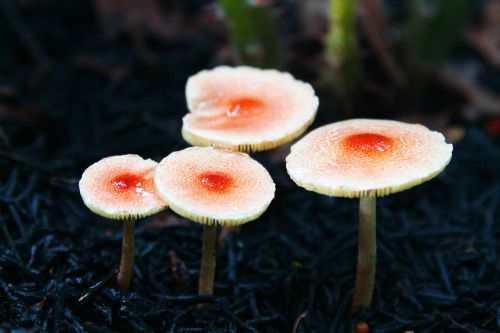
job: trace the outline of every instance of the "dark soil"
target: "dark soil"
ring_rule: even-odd
[[[164,43],[147,38],[147,51],[133,44],[126,34],[110,39],[102,38],[90,1],[68,1],[46,1],[19,12],[29,24],[26,28],[4,20],[0,21],[0,222],[4,228],[0,245],[0,332],[291,332],[297,320],[297,332],[352,332],[353,323],[361,319],[368,323],[372,332],[496,332],[500,331],[500,146],[478,128],[467,124],[465,138],[455,145],[453,159],[443,174],[428,183],[378,201],[378,259],[375,297],[372,308],[351,319],[349,310],[357,253],[357,201],[320,196],[295,186],[286,174],[283,161],[276,162],[271,152],[255,155],[268,168],[277,184],[277,195],[269,209],[258,221],[245,225],[240,235],[228,237],[225,250],[218,251],[215,296],[199,297],[196,293],[201,251],[202,228],[168,211],[139,222],[136,235],[137,262],[130,292],[118,292],[113,285],[120,254],[121,238],[120,223],[107,221],[89,212],[79,196],[77,182],[84,168],[105,156],[132,152],[157,160],[187,145],[180,137],[181,117],[187,112],[183,91],[187,77],[204,68],[214,67],[224,36],[195,22],[191,16],[200,11],[203,1],[190,1],[183,15],[189,28],[180,37]],[[316,127],[339,117],[323,106]],[[18,22],[8,7],[3,6],[0,13]],[[195,305],[202,300],[211,304],[200,311]],[[27,30],[33,39],[22,37]]]

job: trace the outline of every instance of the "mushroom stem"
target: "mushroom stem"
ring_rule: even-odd
[[[216,224],[209,225],[205,225],[204,228],[202,258],[199,280],[199,295],[209,295],[213,294],[213,289],[214,279],[216,260],[216,234],[217,236]],[[207,304],[200,304],[201,308]]]
[[[376,266],[376,196],[360,197],[359,216],[359,233],[358,256],[357,270],[354,294],[351,309],[353,313],[359,310],[360,307],[369,307],[371,303],[373,294]]]
[[[131,280],[133,271],[135,252],[134,248],[135,238],[135,220],[123,220],[123,225],[122,253],[119,272],[117,276],[117,286],[119,290],[124,291],[128,290]]]

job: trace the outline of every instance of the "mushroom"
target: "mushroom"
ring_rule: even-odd
[[[186,87],[186,95],[188,107],[190,111],[183,119],[182,134],[185,140],[194,146],[214,146],[237,151],[261,151],[270,149],[290,141],[302,134],[314,120],[319,102],[311,85],[293,78],[290,74],[273,70],[263,70],[245,66],[235,67],[222,66],[211,70],[204,70],[189,78]]]
[[[286,159],[286,168],[292,180],[298,185],[308,190],[331,196],[354,198],[360,197],[359,216],[359,248],[356,281],[352,304],[353,313],[361,307],[369,307],[372,299],[375,275],[376,257],[376,198],[405,190],[431,179],[440,173],[451,160],[453,146],[446,143],[444,136],[421,125],[388,120],[354,119],[330,124],[314,130],[292,146],[291,152]]]
[[[134,231],[136,219],[151,215],[166,208],[165,202],[157,195],[153,180],[153,176],[157,163],[149,159],[145,160],[135,154],[106,157],[93,164],[84,171],[79,182],[79,187],[82,198],[86,206],[95,213],[104,217],[123,221],[122,253],[119,273],[117,277],[117,285],[120,290],[124,291],[128,289],[131,280],[134,262]]]
[[[294,79],[290,74],[273,70],[264,70],[245,66],[235,67],[222,66],[211,70],[204,70],[190,77],[186,86],[186,95],[188,107],[190,111],[183,119],[182,135],[186,141],[195,146],[213,146],[236,151],[254,152],[268,150],[291,141],[303,133],[315,118],[319,101],[313,89],[310,84]],[[239,232],[240,226],[234,227],[224,226],[220,236],[219,244],[223,247],[223,238],[234,232]]]
[[[204,224],[203,251],[199,280],[199,295],[206,295],[212,294],[215,268],[215,254],[216,224],[236,226],[257,219],[267,208],[274,197],[275,185],[271,177],[265,168],[246,154],[242,153],[226,151],[208,147],[192,147],[171,154],[162,160],[155,171],[154,180],[159,194],[168,204],[171,209],[180,215],[198,223]]]

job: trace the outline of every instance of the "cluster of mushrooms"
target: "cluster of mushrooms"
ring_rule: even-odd
[[[212,294],[214,281],[217,226],[234,227],[256,219],[264,213],[274,197],[275,185],[267,170],[246,153],[271,149],[299,137],[314,120],[318,106],[318,99],[311,85],[295,79],[288,73],[244,67],[218,67],[212,70],[205,70],[189,78],[186,88],[187,105],[190,111],[183,119],[182,135],[193,147],[171,153],[159,163],[136,155],[123,155],[104,158],[85,170],[79,183],[80,190],[84,203],[94,212],[107,218],[123,220],[122,254],[116,287],[124,291],[130,286],[134,262],[134,229],[136,220],[154,214],[168,207],[178,214],[192,221],[204,224],[203,249],[199,279],[199,295]],[[294,182],[305,189],[330,196],[360,198],[359,215],[359,250],[356,279],[352,304],[353,312],[370,305],[373,293],[376,261],[376,198],[407,189],[433,178],[443,170],[451,159],[452,145],[447,144],[443,135],[419,125],[387,120],[353,119],[330,124],[316,129],[294,144],[286,160],[287,171]]]

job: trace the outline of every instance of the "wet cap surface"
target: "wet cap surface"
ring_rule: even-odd
[[[240,151],[258,151],[267,150],[292,140],[302,134],[305,130],[314,120],[319,102],[311,85],[293,78],[290,74],[273,70],[263,70],[244,66],[239,67],[218,67],[212,70],[205,70],[189,78],[186,88],[186,95],[188,106],[191,112],[183,118],[183,137],[191,144],[197,146],[213,146],[227,148]]]
[[[441,172],[450,161],[453,148],[451,144],[447,144],[443,135],[418,124],[410,124],[388,120],[354,119],[323,126],[313,131],[292,146],[291,151],[286,160],[287,171],[292,179],[299,185],[309,190],[328,195],[344,197],[382,196],[407,189],[431,179]]]
[[[135,219],[147,216],[153,214],[166,208],[165,202],[157,195],[153,180],[154,171],[158,163],[149,159],[145,160],[137,155],[120,155],[105,158],[93,164],[85,170],[79,183],[80,192],[84,202],[92,211],[102,216],[112,219]]]
[[[227,225],[238,225],[258,218],[267,208],[274,197],[275,187],[274,182],[265,168],[246,154],[221,150],[209,147],[195,147],[172,153],[161,161],[155,173],[155,182],[160,196],[169,204],[170,208],[179,214],[193,221],[206,224],[217,223]]]

